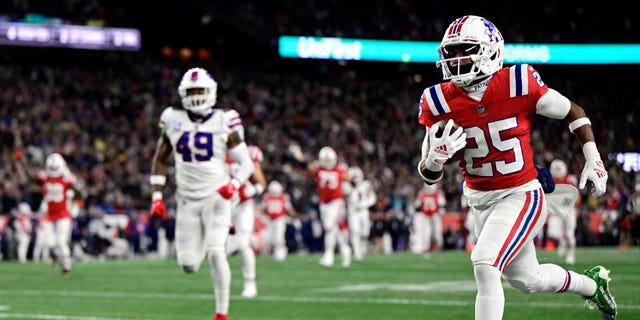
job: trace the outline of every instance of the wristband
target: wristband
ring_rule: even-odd
[[[591,141],[584,143],[583,147],[582,145],[582,150],[586,160],[588,161],[595,160],[601,160],[600,154],[597,149],[595,142]]]
[[[591,125],[589,118],[585,117],[581,117],[583,118],[579,118],[573,121],[569,124],[569,129],[572,134],[576,129],[585,125]]]
[[[161,200],[163,199],[163,195],[161,191],[154,191],[152,194],[152,201]]]
[[[151,175],[149,180],[151,185],[157,185],[164,186],[166,182],[166,177],[162,175]]]

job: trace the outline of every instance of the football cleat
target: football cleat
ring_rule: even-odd
[[[213,320],[228,320],[228,318],[227,314],[216,313],[213,318]]]
[[[324,255],[322,259],[320,259],[319,264],[324,267],[332,267],[334,263],[333,259],[325,256]]]
[[[595,308],[597,306],[601,313],[602,319],[607,320],[614,320],[617,315],[617,306],[615,301],[609,290],[608,285],[611,280],[609,273],[610,271],[602,266],[597,266],[585,271],[585,275],[595,281],[597,286],[594,295],[590,296],[584,296],[586,305],[591,309]]]

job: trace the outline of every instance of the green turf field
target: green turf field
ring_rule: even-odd
[[[324,268],[318,265],[318,255],[291,256],[283,263],[277,263],[269,258],[259,257],[257,261],[259,296],[250,300],[240,297],[241,285],[239,257],[230,257],[233,276],[231,292],[230,319],[350,319],[473,319],[475,288],[468,253],[448,251],[428,258],[407,253],[388,255],[369,255],[364,262],[354,263],[348,270],[337,265],[332,268]],[[204,264],[199,272],[191,275],[183,274],[174,261],[138,261],[75,262],[72,278],[62,278],[57,269],[44,264],[20,264],[13,262],[0,262],[0,319],[64,319],[87,320],[170,319],[210,319],[214,309],[214,304],[208,264]],[[633,248],[628,250],[591,248],[578,250],[577,264],[570,269],[581,271],[596,264],[604,263],[611,271],[611,288],[619,306],[619,319],[640,319],[640,250]],[[545,294],[525,295],[505,285],[506,303],[504,319],[599,319],[599,312],[585,308],[582,299],[572,294]],[[562,263],[555,253],[541,251],[538,256],[541,262]]]

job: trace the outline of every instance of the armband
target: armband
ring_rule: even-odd
[[[583,118],[579,118],[573,121],[569,124],[569,129],[572,134],[576,129],[585,125],[591,125],[589,118],[585,117],[581,117]]]
[[[164,186],[166,182],[166,177],[162,175],[151,175],[149,180],[151,185],[157,185]]]

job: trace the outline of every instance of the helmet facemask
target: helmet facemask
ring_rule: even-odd
[[[45,167],[47,175],[53,178],[61,177],[68,169],[67,168],[66,162],[62,156],[58,153],[53,153],[48,156],[46,160]]]

